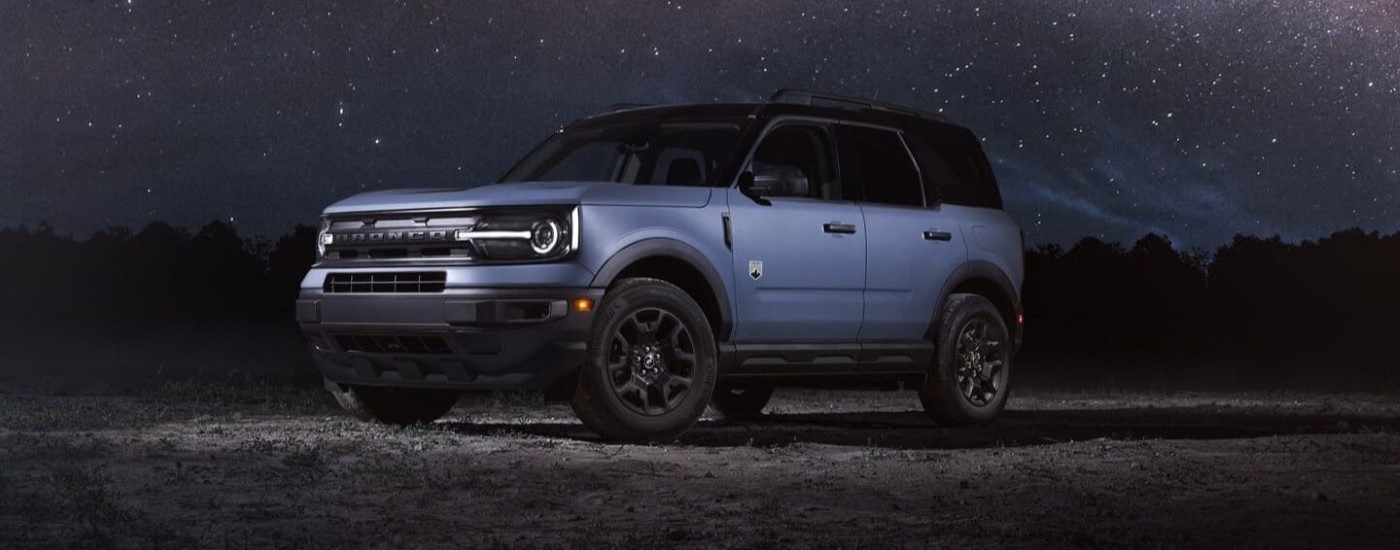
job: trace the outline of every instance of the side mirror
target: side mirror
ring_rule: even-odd
[[[809,193],[809,184],[807,178],[799,168],[789,165],[755,162],[750,171],[744,173],[740,179],[740,189],[746,196],[755,197],[807,197]]]
[[[755,174],[751,171],[746,171],[739,176],[738,183],[738,189],[740,193],[746,196],[758,204],[765,206],[770,206],[772,202],[763,197],[764,193],[762,189],[757,188]]]

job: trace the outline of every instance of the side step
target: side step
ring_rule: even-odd
[[[769,376],[865,376],[911,374],[923,374],[933,359],[934,346],[930,341],[882,343],[811,343],[789,344],[749,343],[725,343],[720,345],[720,372],[724,377]]]

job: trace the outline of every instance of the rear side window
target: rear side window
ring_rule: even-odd
[[[919,171],[899,134],[892,131],[866,127],[841,125],[837,129],[838,142],[844,187],[856,189],[851,197],[861,202],[920,207],[925,205]]]
[[[935,131],[930,128],[906,134],[909,145],[919,162],[928,196],[938,198],[942,203],[991,208],[1002,208],[1002,202],[990,168],[974,137],[964,131],[964,135],[951,131]]]

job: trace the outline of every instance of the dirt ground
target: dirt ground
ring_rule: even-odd
[[[109,392],[0,384],[0,548],[107,547],[144,548],[331,548],[540,547],[691,548],[1080,547],[1400,547],[1400,400],[1393,396],[1292,394],[1163,394],[1019,392],[1003,420],[990,427],[951,430],[934,427],[924,418],[912,393],[781,391],[763,420],[735,424],[708,418],[676,442],[648,445],[599,444],[564,407],[517,395],[468,396],[451,416],[431,426],[399,429],[361,423],[342,415],[321,392],[277,387],[170,382],[146,389]]]

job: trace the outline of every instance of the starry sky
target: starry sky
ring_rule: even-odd
[[[1069,242],[1086,235],[1128,242],[1149,231],[1166,235],[1182,246],[1211,248],[1240,233],[1311,239],[1352,225],[1389,232],[1400,229],[1400,8],[1395,0],[1311,0],[695,1],[374,1],[17,0],[0,3],[0,227],[49,221],[60,232],[81,235],[113,225],[138,227],[154,219],[195,227],[214,219],[230,221],[245,234],[276,235],[314,219],[325,204],[358,191],[397,187],[464,187],[494,181],[520,156],[561,125],[617,102],[664,103],[762,99],[780,87],[801,87],[872,97],[941,112],[982,135],[1010,211],[1036,242]]]

